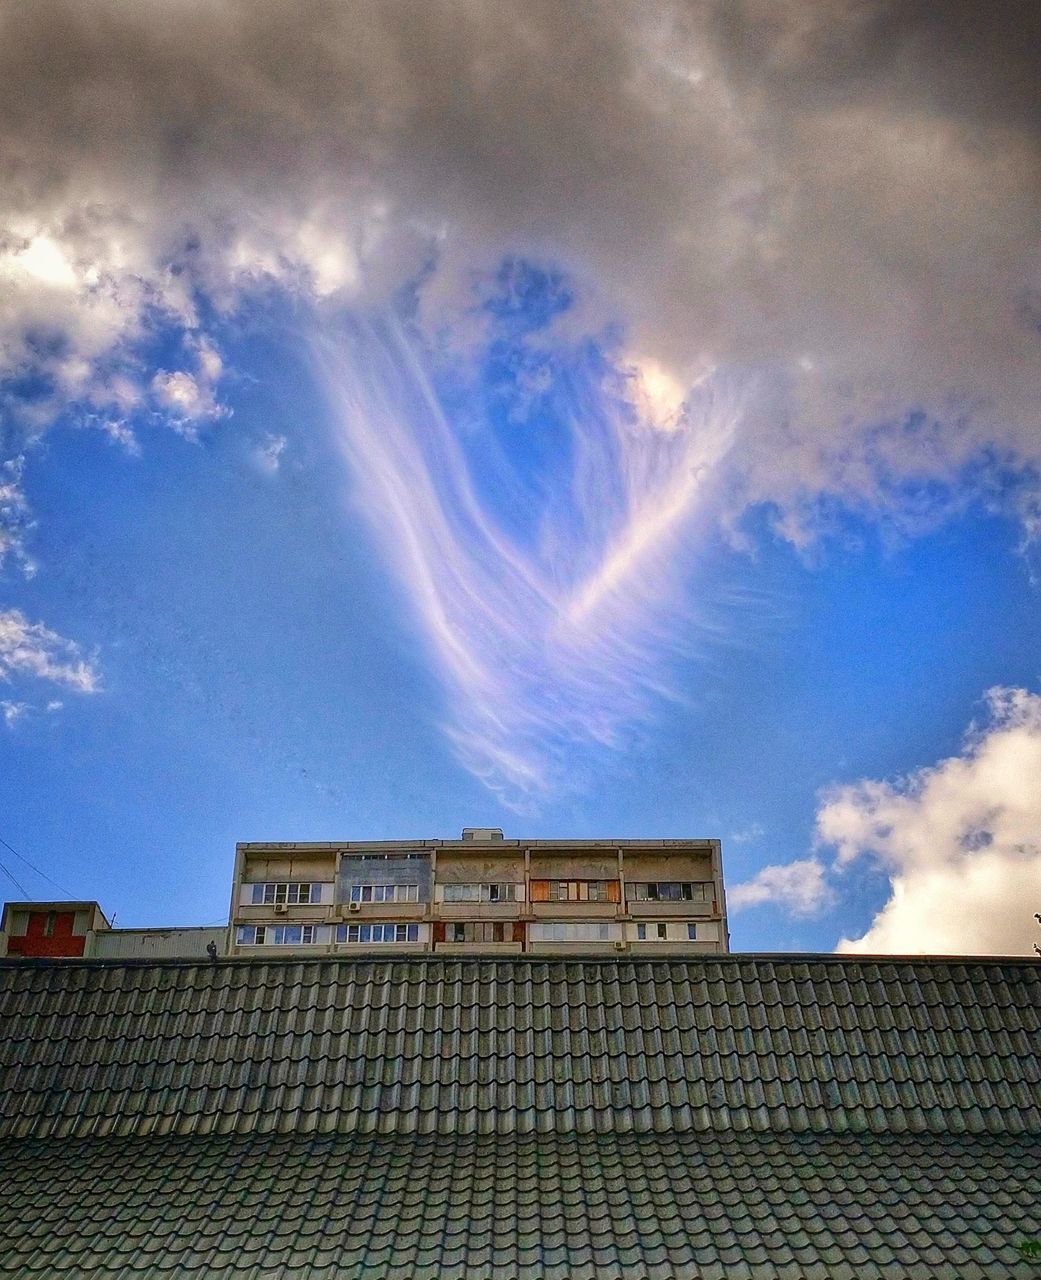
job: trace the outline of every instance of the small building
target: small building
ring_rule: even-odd
[[[218,955],[227,950],[227,930],[225,926],[115,929],[96,901],[24,902],[5,902],[0,920],[0,956],[31,958],[111,958],[116,959],[207,958],[211,949]]]
[[[97,934],[112,927],[97,901],[5,902],[0,920],[0,955],[31,957],[72,958],[92,955]]]

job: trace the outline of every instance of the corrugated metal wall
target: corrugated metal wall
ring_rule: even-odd
[[[217,927],[158,930],[115,930],[98,932],[92,954],[98,958],[130,959],[135,958],[205,958],[208,943],[212,941],[222,954],[224,947],[224,928]]]

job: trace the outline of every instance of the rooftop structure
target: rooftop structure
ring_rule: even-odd
[[[227,929],[223,926],[207,927],[115,928],[96,901],[19,901],[5,903],[0,918],[0,956],[31,958],[201,958],[209,955],[208,948],[219,955],[227,950]]]
[[[20,1276],[218,1277],[305,1276],[310,1280],[520,1280],[906,1280],[945,1275],[971,1280],[1035,1274],[1019,1247],[1041,1228],[1041,967],[1029,960],[925,960],[782,956],[433,956],[221,959],[217,962],[0,961],[0,1225],[6,1270]]]

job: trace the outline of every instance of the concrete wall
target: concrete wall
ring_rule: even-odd
[[[252,855],[244,862],[242,882],[287,881],[332,881],[335,875],[336,855],[325,853],[319,854],[306,852],[296,853],[288,851],[261,855]]]

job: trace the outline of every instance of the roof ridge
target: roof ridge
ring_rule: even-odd
[[[171,968],[228,966],[243,967],[278,966],[306,964],[339,965],[408,963],[429,966],[483,964],[526,966],[549,963],[572,963],[595,964],[606,967],[680,965],[688,968],[736,965],[755,962],[823,964],[856,968],[868,965],[932,965],[1041,966],[1038,956],[1018,955],[845,954],[789,952],[737,952],[695,955],[680,949],[658,952],[654,956],[632,955],[610,955],[594,952],[541,952],[537,954],[464,954],[442,955],[418,952],[396,952],[385,956],[371,951],[360,954],[308,955],[298,951],[286,956],[219,956],[215,962],[207,958],[175,957],[115,957],[111,958],[57,957],[0,957],[0,969],[53,968]]]

